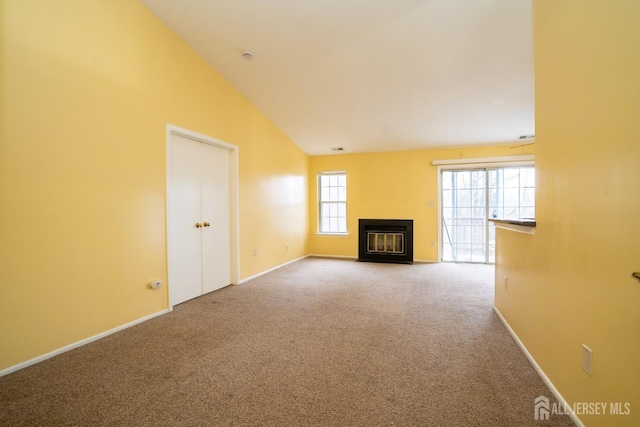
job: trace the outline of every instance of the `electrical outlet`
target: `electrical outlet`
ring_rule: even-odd
[[[583,344],[582,359],[582,367],[585,372],[590,376],[592,376],[592,351],[590,348]]]
[[[256,248],[254,248],[253,254],[254,252],[254,257],[257,257],[259,253],[259,250]]]

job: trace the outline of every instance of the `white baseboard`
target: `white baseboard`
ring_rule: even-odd
[[[34,358],[10,367],[0,370],[0,377],[38,363],[51,358],[60,354],[82,346],[133,326],[169,312],[169,308],[152,314],[117,327],[71,344]]]
[[[439,261],[435,260],[430,260],[414,259],[414,263],[439,263]]]
[[[309,257],[322,258],[348,259],[358,260],[358,256],[336,255],[313,254],[309,255]],[[414,263],[438,263],[438,261],[432,260],[413,259]]]
[[[359,258],[357,256],[339,255],[334,255],[314,254],[310,254],[309,257],[320,258],[327,258],[344,259],[355,260]]]
[[[554,395],[562,407],[569,408],[571,407],[559,392],[551,381],[538,364],[525,346],[503,316],[498,309],[494,306],[494,311],[512,337],[518,345],[525,355],[538,374]],[[584,424],[580,420],[575,413],[568,412],[568,414],[575,424],[579,427],[584,427]],[[533,407],[533,401],[532,403],[532,409]]]
[[[240,285],[250,281],[261,276],[290,264],[291,264],[306,258],[310,255],[306,255],[287,262],[259,273],[246,278],[239,281],[238,285]]]

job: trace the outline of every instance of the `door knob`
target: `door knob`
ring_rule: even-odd
[[[204,222],[203,225],[205,227],[209,227],[210,225],[210,223],[206,222]]]
[[[202,226],[202,224],[200,223],[196,223],[195,226],[197,228],[201,228]]]

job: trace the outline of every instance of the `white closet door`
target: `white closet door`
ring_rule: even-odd
[[[230,154],[228,150],[205,144],[201,144],[203,149],[201,156],[202,164],[201,177],[201,194],[202,220],[205,224],[211,224],[202,228],[202,256],[203,262],[202,266],[203,292],[206,293],[226,286],[231,283],[230,272],[230,207],[229,203],[230,197]]]
[[[169,181],[168,186],[169,208],[168,212],[170,249],[169,258],[169,283],[171,295],[171,303],[175,305],[198,296],[202,295],[202,255],[201,242],[202,228],[197,228],[195,223],[201,223],[201,177],[200,168],[202,143],[176,135],[171,136],[169,150]]]
[[[172,134],[169,145],[168,215],[169,251],[169,281],[171,304],[175,305],[231,284],[230,234],[230,154],[228,150]]]

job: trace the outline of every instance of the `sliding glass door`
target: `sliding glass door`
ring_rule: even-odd
[[[493,223],[489,222],[487,218],[533,218],[535,207],[535,168],[530,167],[491,168],[456,170],[445,170],[441,171],[442,204],[442,222],[441,226],[442,246],[442,261],[491,263],[495,262],[495,231]]]

